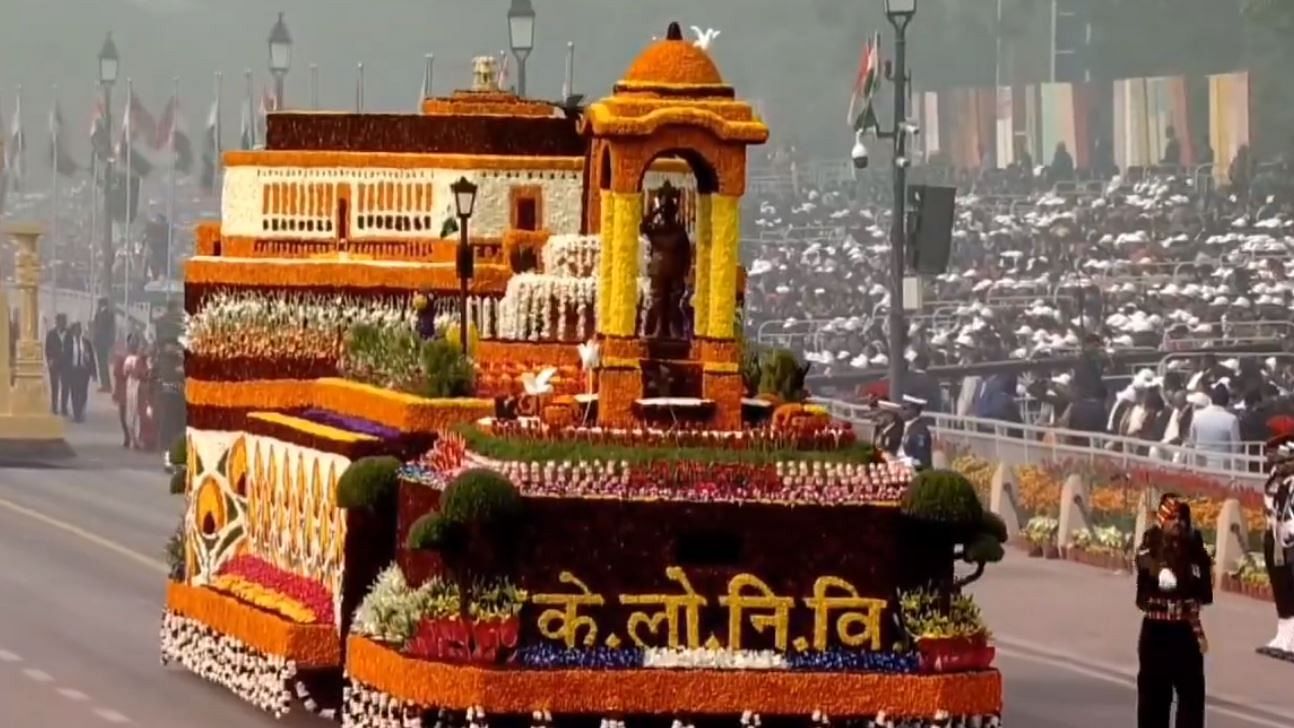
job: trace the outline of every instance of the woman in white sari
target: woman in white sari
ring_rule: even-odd
[[[140,392],[142,380],[143,357],[137,350],[128,354],[123,365],[126,381],[125,404],[124,414],[126,431],[132,448],[139,448],[141,440],[140,423]]]

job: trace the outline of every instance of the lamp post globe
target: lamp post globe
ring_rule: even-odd
[[[285,22],[285,16],[284,12],[279,12],[268,38],[269,60],[270,70],[275,73],[286,73],[290,68],[293,41]]]
[[[915,14],[916,10],[917,0],[886,0],[885,5],[885,11],[888,16],[910,17]]]
[[[520,96],[526,96],[526,60],[534,45],[534,35],[536,14],[530,0],[513,0],[507,15],[509,26],[509,36],[511,51],[518,61],[517,80],[517,91]]]
[[[100,83],[106,86],[114,84],[117,80],[119,68],[119,56],[110,31],[106,37],[98,57]]]
[[[284,18],[284,13],[280,11],[268,37],[269,69],[275,80],[275,90],[276,104],[281,108],[283,101],[283,79],[290,68],[293,42]]]
[[[449,186],[454,197],[456,210],[459,221],[459,241],[456,253],[456,270],[460,283],[460,339],[462,350],[465,354],[469,353],[468,308],[468,290],[469,282],[474,275],[474,254],[470,244],[468,225],[474,210],[478,186],[465,177],[461,178]]]
[[[451,191],[454,196],[457,216],[461,218],[470,218],[473,214],[477,191],[477,186],[465,177],[461,177],[458,181],[451,184]]]

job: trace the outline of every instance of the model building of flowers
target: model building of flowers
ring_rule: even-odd
[[[199,225],[199,254],[186,264],[189,432],[170,454],[187,504],[181,532],[167,549],[174,561],[162,634],[163,656],[280,715],[299,703],[355,726],[406,726],[444,722],[550,724],[594,717],[617,724],[642,718],[851,721],[864,725],[996,725],[1003,697],[987,629],[962,587],[1000,557],[1005,528],[981,508],[969,480],[950,472],[920,474],[857,441],[852,430],[805,400],[805,367],[786,351],[755,351],[740,340],[739,214],[748,146],[765,142],[769,130],[721,77],[706,50],[682,38],[676,23],[634,61],[609,97],[577,110],[500,92],[492,58],[477,59],[474,89],[426,101],[419,116],[273,112],[264,150],[227,152],[222,220]]]

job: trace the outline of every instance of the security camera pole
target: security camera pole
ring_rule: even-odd
[[[886,16],[895,31],[895,58],[893,66],[887,69],[887,76],[894,86],[894,121],[891,130],[876,129],[878,138],[893,140],[893,213],[891,222],[890,305],[888,314],[889,386],[889,401],[900,402],[903,393],[902,380],[904,372],[907,326],[904,308],[904,272],[907,231],[906,214],[907,138],[910,132],[906,108],[908,80],[906,66],[906,30],[916,11],[916,0],[886,0]]]

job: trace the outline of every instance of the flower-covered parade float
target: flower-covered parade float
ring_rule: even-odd
[[[354,726],[616,724],[652,717],[676,722],[789,720],[881,726],[991,726],[1000,722],[1002,686],[987,628],[963,587],[1002,555],[1005,527],[982,508],[969,481],[953,472],[922,472],[856,441],[853,431],[802,400],[805,369],[787,351],[755,352],[740,339],[739,202],[745,186],[745,148],[765,141],[769,130],[722,79],[712,59],[672,26],[635,60],[611,96],[581,109],[522,99],[498,89],[492,58],[477,59],[473,89],[426,101],[419,116],[277,113],[269,117],[266,150],[227,153],[222,221],[199,226],[199,253],[186,266],[188,433],[171,454],[188,508],[176,538],[162,634],[162,656],[279,715],[300,703]]]

